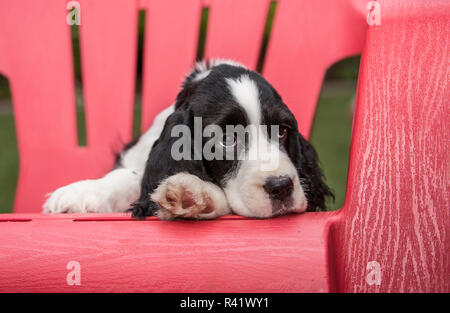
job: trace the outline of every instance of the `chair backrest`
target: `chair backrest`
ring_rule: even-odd
[[[0,72],[10,80],[20,158],[20,170],[14,212],[39,212],[46,194],[58,187],[76,180],[99,177],[111,168],[115,152],[131,138],[137,50],[137,19],[139,10],[146,10],[147,17],[143,61],[142,131],[149,127],[155,114],[172,103],[184,76],[193,64],[196,54],[202,7],[209,7],[209,17],[205,53],[206,58],[218,57],[235,59],[252,68],[257,66],[270,0],[135,0],[79,0],[81,11],[80,44],[86,117],[87,147],[79,147],[77,143],[76,118],[70,27],[66,22],[67,2],[58,0],[17,0],[0,2]],[[338,60],[361,51],[367,26],[364,21],[364,1],[356,0],[339,2],[324,0],[308,1],[282,0],[278,2],[264,66],[264,74],[277,88],[298,119],[301,130],[308,137],[324,74],[328,66]]]
[[[347,189],[344,207],[336,214],[328,233],[329,244],[328,259],[333,291],[354,292],[450,292],[450,176],[450,133],[448,129],[450,122],[449,58],[450,18],[450,2],[438,1],[386,1],[382,3],[381,26],[371,26],[368,31],[360,68],[353,126]]]

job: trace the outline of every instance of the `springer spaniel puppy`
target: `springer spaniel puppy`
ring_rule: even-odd
[[[164,220],[179,218],[194,219],[211,219],[232,213],[248,217],[265,218],[292,212],[314,211],[325,208],[325,198],[334,196],[325,183],[315,150],[299,133],[295,118],[274,88],[259,74],[234,61],[219,60],[197,63],[193,70],[185,80],[173,106],[161,112],[156,118],[151,128],[137,140],[127,145],[118,157],[114,169],[101,179],[80,181],[60,188],[51,194],[44,205],[44,213],[101,213],[118,212],[130,210],[133,216],[140,218],[155,215]]]

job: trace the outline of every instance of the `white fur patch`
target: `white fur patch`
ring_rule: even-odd
[[[202,80],[205,78],[210,74],[211,70],[209,69],[210,70],[206,70],[201,72],[196,75],[193,79],[194,82]]]
[[[217,66],[223,64],[225,64],[233,66],[247,68],[246,66],[245,66],[241,63],[233,60],[227,59],[226,59],[217,58],[212,60],[213,66]]]
[[[261,105],[259,99],[259,91],[257,85],[254,81],[250,79],[248,75],[243,75],[237,79],[233,79],[227,78],[226,80],[229,86],[231,92],[233,96],[240,106],[244,109],[251,124],[256,125],[260,125],[261,117]]]
[[[285,153],[277,149],[279,161],[277,166],[269,171],[265,171],[261,170],[261,160],[246,160],[242,162],[238,171],[237,175],[228,181],[224,189],[226,195],[233,212],[239,215],[250,217],[254,217],[267,218],[272,216],[289,212],[295,212],[299,213],[307,210],[307,201],[296,170],[289,158]],[[280,207],[278,212],[274,212],[273,208],[273,204],[268,194],[264,190],[263,186],[269,177],[286,176],[286,175],[292,179],[294,188],[292,195],[292,203],[288,206],[284,206]]]
[[[198,81],[202,80],[207,77],[210,73],[212,68],[219,65],[225,64],[238,67],[246,68],[244,65],[236,61],[231,60],[227,60],[218,58],[219,59],[214,59],[207,61],[209,62],[201,61],[197,62],[194,67],[194,68],[191,72],[195,71],[199,72],[193,77],[193,81]]]
[[[43,206],[43,213],[103,213],[122,212],[128,209],[131,203],[135,201],[139,197],[140,191],[141,175],[132,170],[124,168],[120,168],[112,171],[102,178],[94,180],[85,180],[76,182],[60,188],[53,192],[46,201]]]
[[[159,138],[161,134],[168,116],[174,112],[175,105],[172,105],[161,112],[156,116],[152,125],[139,139],[137,143],[132,147],[126,151],[123,152],[121,156],[121,162],[123,167],[131,169],[140,173],[144,172],[147,159],[151,149],[155,141]]]

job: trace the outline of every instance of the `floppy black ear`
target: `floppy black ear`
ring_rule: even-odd
[[[178,134],[172,137],[172,129],[176,126],[183,125],[184,129],[193,130],[193,117],[188,109],[179,109],[168,117],[160,137],[154,144],[149,155],[141,184],[141,192],[140,197],[136,202],[132,204],[130,210],[134,217],[142,218],[146,216],[152,216],[160,209],[159,205],[151,200],[150,196],[153,192],[164,179],[175,174],[182,172],[186,172],[197,176],[204,181],[210,181],[203,164],[202,160],[194,160],[194,151],[195,147],[193,139],[193,133],[191,130],[189,136],[181,136]],[[187,154],[190,158],[180,158],[180,155],[176,156],[172,155],[172,146],[177,142],[177,147],[180,147],[180,143],[184,142],[184,147],[188,148]],[[175,151],[180,151],[180,148]]]
[[[307,199],[308,203],[307,211],[325,210],[326,208],[325,201],[327,196],[334,199],[334,195],[330,188],[325,184],[323,172],[318,163],[318,157],[316,152],[312,145],[297,131],[290,142],[290,149],[293,161],[297,169],[299,177]]]

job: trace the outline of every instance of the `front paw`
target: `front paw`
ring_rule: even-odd
[[[50,194],[43,206],[43,213],[55,214],[62,213],[87,213],[110,212],[111,208],[107,194],[98,181],[92,180],[84,180],[60,188]]]
[[[168,178],[162,182],[150,197],[155,202],[161,207],[156,214],[161,220],[169,220],[177,218],[194,219],[211,219],[226,214],[230,212],[226,198],[222,190],[217,186],[209,182],[206,182],[194,175],[183,173],[179,173]]]

